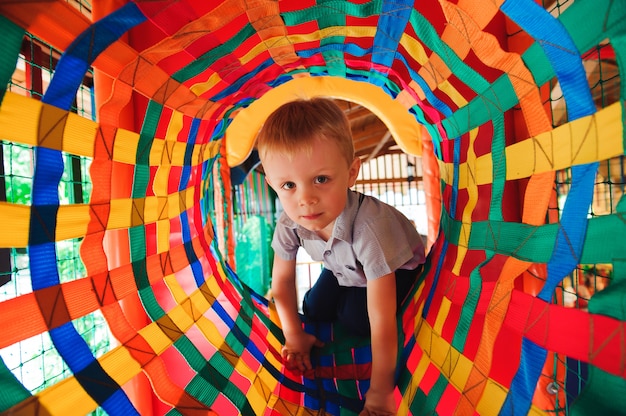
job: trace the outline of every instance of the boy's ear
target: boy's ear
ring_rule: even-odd
[[[350,187],[354,186],[360,170],[361,164],[361,160],[359,157],[355,157],[350,167],[349,172],[349,179]]]

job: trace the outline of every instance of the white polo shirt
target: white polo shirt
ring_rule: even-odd
[[[342,286],[366,287],[368,279],[375,279],[400,269],[414,269],[425,261],[425,251],[423,241],[413,224],[397,209],[373,197],[349,190],[346,206],[335,222],[331,238],[324,242],[317,234],[298,225],[283,212],[279,218],[273,235],[272,247],[277,255],[286,260],[292,260],[296,258],[298,248],[302,246],[313,260],[323,262],[325,268],[331,270]]]

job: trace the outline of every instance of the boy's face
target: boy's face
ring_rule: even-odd
[[[263,163],[267,181],[276,192],[287,215],[295,222],[305,228],[318,233],[322,238],[326,239],[331,236],[335,220],[344,209],[347,197],[347,189],[353,186],[358,174],[360,166],[360,160],[356,157],[349,167],[335,143],[328,140],[317,139],[314,143],[313,150],[310,154],[304,151],[293,154],[291,158],[282,154],[266,154]]]

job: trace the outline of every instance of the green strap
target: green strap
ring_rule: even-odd
[[[367,17],[379,14],[382,7],[382,0],[375,0],[361,4],[356,4],[339,0],[320,0],[316,6],[306,8],[299,10],[283,13],[282,16],[286,26],[294,26],[313,21],[318,21],[323,20],[324,26],[320,25],[320,27],[330,27],[334,25],[327,25],[332,22],[332,16],[344,16],[359,17]],[[345,26],[344,22],[341,26]]]
[[[0,388],[0,412],[3,412],[16,405],[26,400],[31,397],[30,392],[22,385],[8,368],[0,356],[0,384],[3,388]]]
[[[345,36],[329,36],[329,37],[321,39],[320,45],[322,48],[322,56],[323,56],[329,71],[330,76],[346,77],[346,66],[344,54],[341,50],[334,49],[324,50],[324,46],[329,45],[343,45],[345,41]],[[318,24],[320,29],[332,27],[346,27],[346,13],[328,13],[318,19]],[[337,3],[333,0],[318,0],[318,5],[323,8],[327,4],[332,7],[332,3]]]
[[[586,264],[609,263],[613,263],[619,259],[626,259],[626,246],[622,242],[623,235],[626,235],[626,197],[622,196],[616,208],[615,213],[589,219],[585,242],[581,256],[581,263]]]
[[[172,75],[173,79],[182,83],[196,76],[201,74],[213,65],[219,59],[225,56],[228,56],[243,43],[257,33],[252,25],[248,23],[229,40],[217,46],[191,62],[186,66]]]
[[[15,70],[23,38],[26,31],[3,16],[0,16],[0,39],[2,40],[3,50],[0,56],[0,81],[3,87],[0,91],[0,104],[2,101],[6,91],[4,87],[8,85]]]
[[[576,416],[595,414],[611,415],[624,414],[624,401],[615,399],[623,397],[626,391],[626,379],[617,375],[611,374],[593,365],[589,365],[589,376],[587,384],[571,408],[571,415]],[[614,269],[611,283],[603,290],[594,294],[591,298],[588,305],[590,313],[610,316],[623,322],[626,321],[626,267],[626,260],[613,262]],[[607,339],[606,342],[623,342],[624,333],[611,335],[613,339]],[[615,245],[622,245],[615,239],[611,239]]]
[[[537,263],[547,263],[551,257],[559,223],[536,226],[528,224],[489,220],[487,221],[473,222],[470,237],[468,243],[468,248],[474,250],[488,250],[525,261]],[[580,263],[584,264],[599,263],[613,263],[617,259],[626,258],[626,245],[617,243],[619,236],[626,234],[626,197],[622,198],[615,213],[607,215],[591,218],[588,223],[584,246],[581,256]],[[451,219],[448,215],[442,215],[441,220],[442,230],[451,244],[458,245],[463,222]],[[608,239],[607,236],[616,236]]]

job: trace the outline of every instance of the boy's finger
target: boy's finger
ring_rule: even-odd
[[[297,359],[297,364],[300,371],[304,371],[308,368],[306,364],[306,356],[303,354],[298,354]]]
[[[304,359],[305,370],[309,370],[312,369],[312,365],[309,357],[307,356],[305,361]]]

